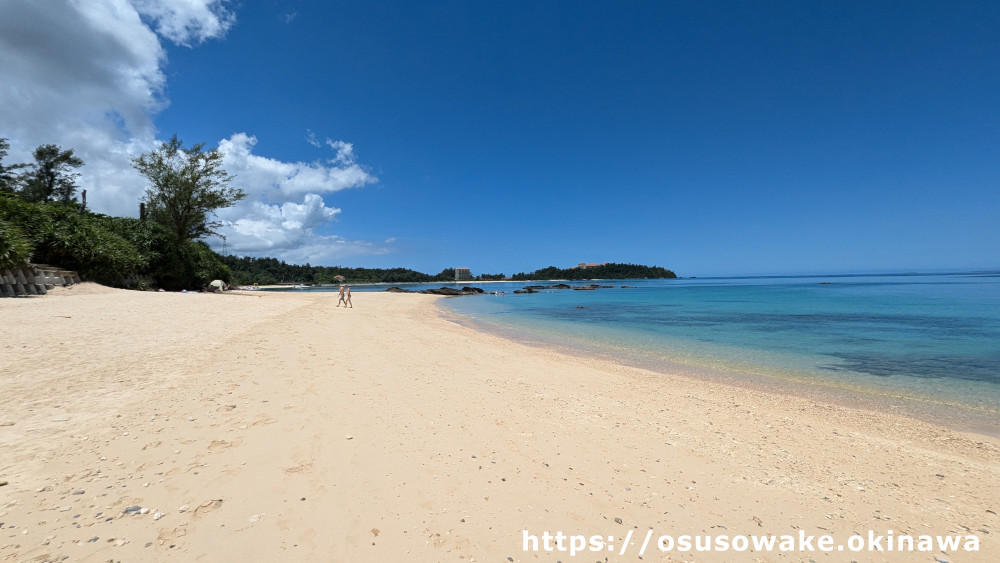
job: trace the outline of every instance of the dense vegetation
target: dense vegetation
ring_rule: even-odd
[[[240,284],[258,283],[264,285],[284,283],[308,283],[327,284],[336,283],[339,275],[353,283],[408,283],[431,282],[455,282],[454,269],[449,268],[435,275],[429,275],[413,270],[400,268],[388,269],[354,268],[337,266],[333,267],[289,264],[272,258],[260,258],[227,256],[222,259],[231,271],[234,282]],[[515,281],[564,279],[568,280],[677,278],[673,272],[664,268],[626,264],[607,264],[602,266],[583,269],[574,268],[564,269],[553,267],[541,269],[529,274],[519,273],[510,278]],[[504,280],[504,274],[483,274],[475,277],[475,281]]]
[[[0,194],[0,270],[11,269],[29,260],[35,263],[49,264],[78,271],[84,279],[116,287],[141,287],[149,285],[171,289],[197,288],[207,280],[220,279],[228,280],[231,276],[217,255],[202,241],[176,241],[165,227],[155,222],[83,212],[78,204],[40,203],[25,202],[8,194]]]
[[[552,266],[529,273],[519,273],[514,275],[510,278],[515,281],[536,280],[581,280],[604,279],[668,279],[677,277],[673,271],[661,267],[630,264],[609,263],[600,266],[590,267],[585,269],[579,268],[572,268],[562,269]]]
[[[340,275],[350,283],[408,283],[431,282],[454,282],[454,269],[446,269],[434,276],[404,268],[381,269],[375,268],[356,268],[337,266],[332,267],[288,264],[273,258],[260,258],[227,256],[222,259],[231,271],[234,282],[241,285],[255,284],[268,285],[283,283],[305,283],[328,284],[336,283]]]
[[[176,136],[170,142],[134,160],[135,167],[151,181],[145,200],[152,213],[151,220],[115,217],[87,212],[84,205],[76,201],[76,169],[84,165],[81,159],[55,145],[42,145],[33,152],[35,163],[4,165],[10,144],[0,137],[0,270],[14,269],[29,261],[75,270],[85,279],[117,287],[143,287],[152,285],[168,289],[197,288],[206,281],[217,279],[229,280],[231,276],[217,254],[198,238],[210,233],[215,224],[208,220],[209,214],[244,197],[241,191],[228,186],[229,175],[217,171],[221,156],[217,151],[202,152],[200,144],[185,150]],[[168,204],[172,198],[187,198],[181,214],[173,213]]]

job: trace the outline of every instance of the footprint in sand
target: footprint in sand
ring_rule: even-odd
[[[234,447],[240,446],[243,442],[243,438],[237,438],[231,441],[221,440],[214,440],[209,444],[208,449],[210,452],[214,452],[229,448]]]
[[[168,470],[165,474],[166,477],[172,477],[181,473],[189,471],[190,467],[186,468],[178,466]]]
[[[194,518],[199,519],[205,516],[212,511],[222,506],[224,500],[220,499],[214,499],[201,503],[194,511]]]
[[[187,531],[182,527],[170,528],[162,528],[158,535],[158,542],[160,545],[171,544],[175,542],[177,538],[185,536]]]
[[[255,427],[272,423],[276,421],[272,418],[265,416],[261,416],[250,425]]]
[[[214,440],[209,444],[208,449],[209,451],[213,452],[228,448],[231,446],[230,442],[223,440]]]
[[[304,463],[297,466],[291,467],[284,469],[285,474],[293,474],[297,473],[308,472],[312,467],[312,463]]]

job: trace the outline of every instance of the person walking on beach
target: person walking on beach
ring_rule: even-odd
[[[337,306],[339,308],[342,303],[346,306],[347,306],[345,299],[345,285],[340,285],[339,288],[339,300]]]
[[[346,300],[345,307],[348,307],[353,308],[353,306],[351,300],[351,291],[349,286],[345,286],[345,290]]]

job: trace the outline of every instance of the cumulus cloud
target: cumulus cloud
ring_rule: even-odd
[[[253,149],[257,142],[257,138],[243,133],[237,133],[219,142],[219,149],[224,155],[223,163],[228,172],[237,176],[248,193],[260,195],[272,200],[284,201],[300,197],[308,193],[330,193],[375,182],[376,178],[363,169],[355,160],[351,144],[340,141],[326,141],[335,152],[335,156],[328,160],[329,166],[320,163],[286,162],[252,154]]]
[[[31,161],[30,152],[38,145],[52,143],[74,149],[86,164],[80,184],[89,192],[89,203],[109,213],[133,213],[142,181],[129,165],[129,156],[152,148],[156,131],[151,116],[165,105],[162,96],[165,80],[161,67],[166,55],[155,33],[143,24],[137,11],[124,0],[44,2],[9,0],[0,3],[0,116],[0,136],[9,138],[12,146],[10,162]]]
[[[2,0],[0,6],[0,135],[10,140],[11,148],[6,163],[29,162],[33,148],[50,143],[73,149],[85,162],[79,186],[88,191],[88,206],[97,212],[135,217],[146,183],[131,166],[129,159],[159,146],[154,116],[167,105],[164,66],[168,63],[162,40],[189,47],[214,39],[222,40],[237,20],[225,0]],[[226,229],[229,247],[251,254],[284,251],[272,254],[293,262],[309,255],[336,258],[380,252],[376,245],[315,233],[316,229],[336,218],[342,210],[327,206],[322,195],[378,181],[357,162],[352,144],[328,139],[323,143],[310,131],[309,142],[318,147],[326,146],[333,152],[325,162],[285,162],[253,154],[257,138],[241,132],[219,142],[227,169],[250,196],[237,207],[219,214],[232,225]]]
[[[287,162],[252,154],[258,139],[245,133],[237,133],[219,142],[225,169],[235,176],[234,184],[248,193],[249,197],[232,208],[220,211],[219,216],[228,225],[219,231],[226,239],[228,249],[237,254],[260,255],[280,255],[292,260],[326,263],[354,255],[383,252],[373,244],[356,241],[350,242],[338,236],[317,234],[316,230],[332,221],[342,210],[328,206],[321,195],[376,182],[376,178],[357,164],[351,143],[327,140],[326,144],[335,154],[324,163]]]
[[[341,210],[327,205],[322,195],[374,183],[378,179],[358,164],[351,143],[327,139],[324,144],[334,153],[324,162],[287,162],[253,154],[257,138],[241,131],[218,143],[225,169],[235,176],[234,184],[247,192],[249,197],[232,208],[220,211],[219,216],[227,225],[220,230],[230,251],[236,254],[282,256],[285,260],[295,262],[328,263],[358,255],[383,253],[384,249],[366,241],[349,241],[340,236],[321,234],[316,231],[334,220]],[[315,146],[323,146],[310,130],[307,142]]]
[[[74,150],[85,161],[80,186],[87,190],[90,207],[111,214],[135,215],[142,190],[142,179],[130,166],[130,157],[156,147],[154,115],[168,103],[163,96],[166,81],[162,68],[167,58],[157,33],[175,42],[201,41],[222,36],[233,21],[220,0],[190,0],[166,2],[150,0],[70,0],[38,2],[30,0],[6,0],[0,3],[0,124],[0,136],[9,138],[12,146],[9,162],[31,161],[30,153],[37,145],[53,143]],[[155,33],[142,18],[156,23]]]
[[[367,241],[351,241],[337,235],[320,235],[314,230],[324,225],[342,211],[338,208],[328,207],[318,194],[307,194],[300,203],[267,204],[256,200],[221,212],[219,216],[228,222],[231,218],[237,219],[219,231],[226,239],[227,247],[232,254],[259,256],[279,256],[290,263],[334,264],[344,259],[362,255],[385,254],[389,250]]]
[[[264,251],[271,250],[289,250],[302,242],[303,235],[333,219],[341,210],[337,208],[328,207],[318,194],[306,194],[302,203],[288,202],[281,204],[270,204],[252,200],[242,204],[238,207],[221,211],[219,216],[230,224],[224,231],[230,245],[236,250]]]

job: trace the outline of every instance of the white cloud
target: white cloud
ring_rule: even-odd
[[[328,207],[318,194],[307,194],[302,203],[269,204],[259,201],[251,200],[236,207],[220,211],[220,218],[231,225],[223,230],[227,237],[227,243],[236,251],[247,251],[288,250],[301,243],[304,235],[311,233],[313,229],[333,219],[342,210]]]
[[[85,163],[79,184],[88,191],[88,203],[93,209],[112,214],[135,215],[143,187],[142,179],[131,167],[129,158],[156,146],[153,116],[167,104],[163,96],[166,80],[161,68],[167,57],[156,33],[142,21],[140,14],[156,22],[159,33],[176,42],[201,41],[222,35],[233,21],[218,0],[188,0],[180,2],[109,0],[67,0],[59,1],[5,0],[0,3],[0,117],[0,136],[8,138],[12,146],[8,162],[27,162],[34,147],[51,143],[75,150]]]
[[[322,144],[318,139],[313,131],[308,130],[306,140],[308,143],[316,148],[321,148]]]
[[[353,151],[353,144],[338,140],[337,142],[327,138],[326,144],[336,152],[336,156],[329,162],[345,165],[350,165],[354,163],[355,157]]]
[[[341,237],[317,234],[316,229],[330,223],[342,210],[327,206],[321,195],[376,182],[376,178],[364,170],[355,160],[351,144],[340,141],[325,141],[335,154],[327,163],[285,162],[253,154],[257,139],[245,133],[237,133],[219,142],[225,169],[235,176],[233,184],[248,193],[249,197],[232,208],[220,211],[219,217],[230,225],[219,230],[232,253],[243,255],[279,255],[291,260],[325,263],[355,255],[383,252],[375,245],[360,241],[349,242]],[[310,145],[315,137],[310,131]]]
[[[88,206],[97,212],[136,217],[145,182],[131,166],[130,159],[159,145],[154,116],[166,106],[164,65],[168,62],[160,38],[188,46],[223,37],[236,19],[223,0],[1,0],[0,13],[0,137],[8,138],[12,147],[5,163],[30,162],[33,148],[50,143],[73,149],[84,160],[79,186],[88,191]],[[316,234],[315,229],[333,220],[341,211],[324,203],[322,195],[378,181],[358,164],[351,143],[327,139],[325,143],[334,153],[325,163],[287,162],[252,154],[257,138],[241,132],[219,142],[228,172],[237,176],[236,184],[247,191],[250,196],[238,206],[219,215],[237,225],[226,230],[228,247],[252,254],[267,253],[291,261],[309,256],[335,258],[382,252],[375,244]],[[323,145],[310,130],[308,141],[318,148]]]
[[[226,244],[230,253],[238,255],[267,256],[279,256],[290,263],[333,264],[350,257],[386,253],[387,249],[366,241],[350,241],[340,236],[318,234],[315,230],[329,222],[341,212],[339,208],[328,207],[319,194],[307,194],[301,203],[288,202],[280,204],[267,204],[260,201],[251,201],[220,212],[220,218],[230,224],[219,231],[226,237]]]
[[[331,167],[319,163],[287,162],[251,154],[258,138],[242,133],[237,133],[219,142],[219,149],[224,155],[223,163],[226,170],[238,178],[238,184],[251,194],[261,196],[272,201],[288,201],[310,193],[329,193],[373,183],[378,180],[354,161],[353,148],[349,143],[328,140],[327,144],[336,151],[336,156],[328,161]]]
[[[107,213],[134,214],[142,180],[129,166],[129,156],[153,147],[155,129],[151,116],[165,105],[161,95],[166,81],[160,68],[166,56],[154,32],[141,22],[139,15],[125,0],[42,2],[26,0],[5,0],[0,6],[0,136],[9,138],[12,146],[9,162],[28,162],[35,146],[52,143],[74,150],[85,161],[80,186],[88,190],[88,204]]]
[[[207,40],[223,36],[235,21],[235,15],[227,10],[222,0],[132,0],[132,4],[137,11],[155,24],[157,33],[180,45],[189,45],[191,40],[201,43]]]

